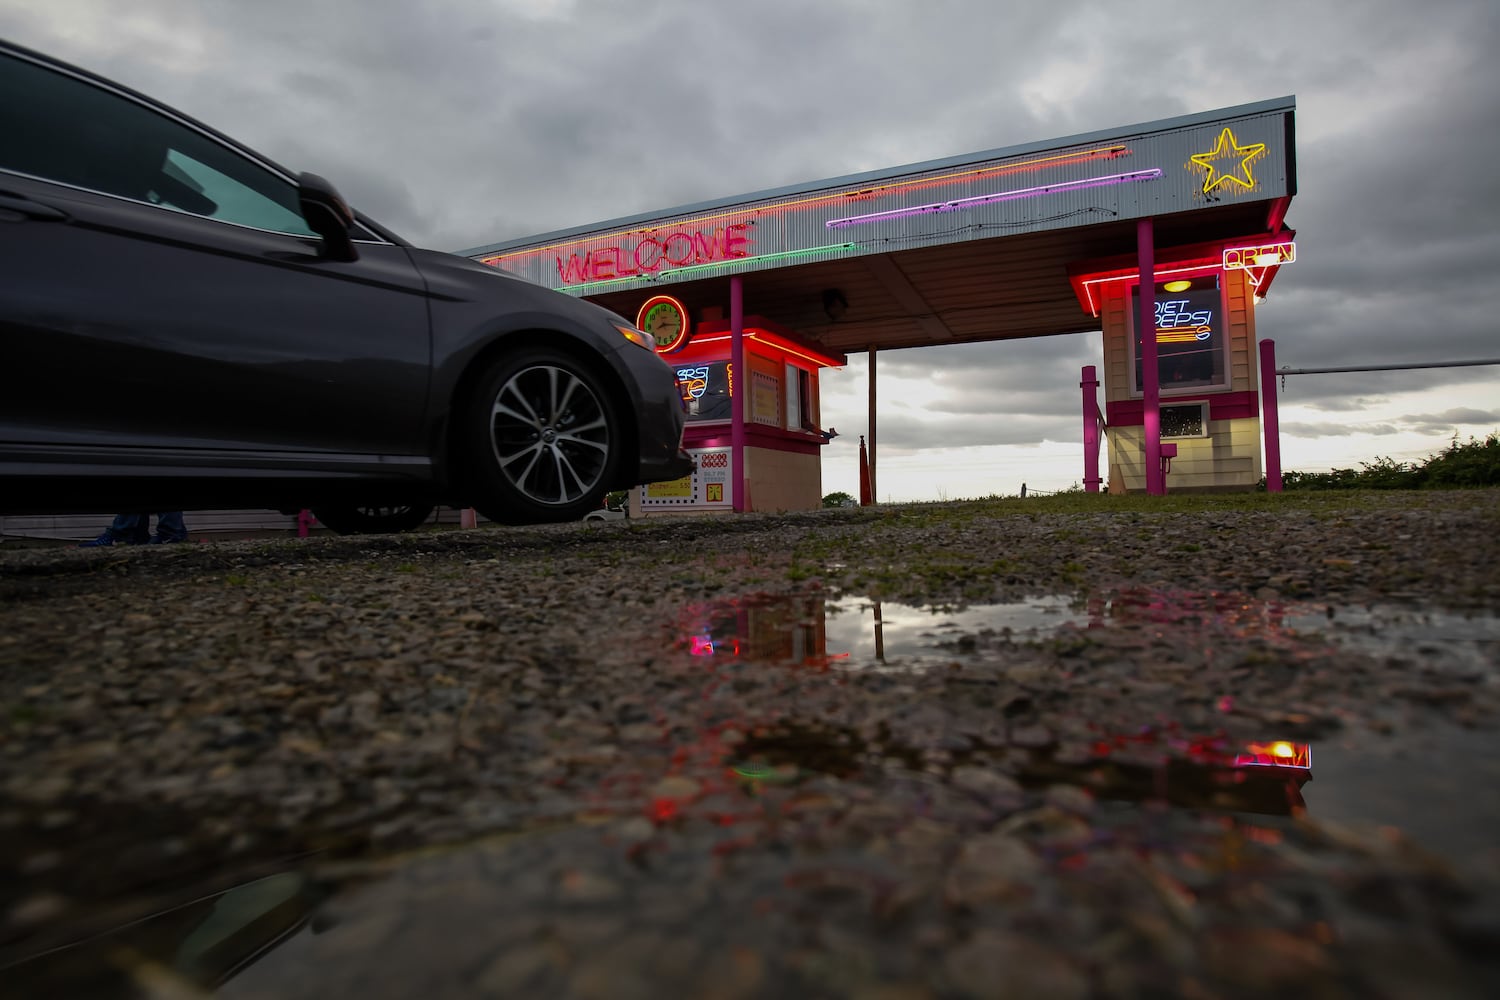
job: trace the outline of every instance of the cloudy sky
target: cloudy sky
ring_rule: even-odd
[[[1258,335],[1276,339],[1280,366],[1324,367],[1500,358],[1500,286],[1489,267],[1500,255],[1500,9],[1496,0],[1268,0],[1231,4],[1046,0],[291,0],[0,0],[0,35],[107,75],[204,120],[288,166],[329,176],[353,203],[420,245],[453,250],[714,198],[1295,94],[1299,191],[1286,222],[1299,232],[1299,262],[1283,269],[1258,317]],[[1081,365],[1103,363],[1098,334],[889,353],[879,360],[881,498],[934,499],[1065,488],[1083,477],[1077,384]],[[1449,442],[1500,430],[1500,366],[1288,377],[1280,402],[1286,469],[1354,468],[1377,457],[1420,461]],[[825,452],[824,490],[857,491],[855,448],[866,423],[863,358],[825,376],[824,421],[842,434]]]

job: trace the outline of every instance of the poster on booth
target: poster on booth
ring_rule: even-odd
[[[713,510],[733,510],[732,452],[730,447],[687,449],[695,464],[694,472],[679,479],[644,485],[641,492],[641,506],[644,511],[672,509]]]

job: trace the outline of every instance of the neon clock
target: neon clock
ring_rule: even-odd
[[[691,332],[688,312],[681,301],[670,296],[658,295],[649,299],[642,305],[637,318],[637,327],[651,335],[655,340],[657,353],[669,353],[680,349],[687,341]]]

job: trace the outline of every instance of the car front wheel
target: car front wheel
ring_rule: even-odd
[[[477,485],[474,507],[493,521],[513,524],[575,521],[600,504],[620,459],[622,435],[619,421],[600,376],[568,353],[538,346],[498,360],[481,377],[464,413],[469,469]]]

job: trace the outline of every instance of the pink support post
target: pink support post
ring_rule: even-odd
[[[1259,352],[1263,418],[1263,429],[1267,492],[1281,493],[1283,486],[1279,434],[1279,420],[1276,384],[1274,340],[1264,339],[1259,342]]]
[[[1095,365],[1083,366],[1081,385],[1082,391],[1084,458],[1084,492],[1096,493],[1100,491],[1101,479],[1099,473],[1100,444],[1097,395],[1099,384]]]
[[[730,281],[731,375],[731,438],[734,485],[732,506],[735,512],[742,512],[746,509],[745,430],[745,398],[750,389],[749,371],[745,361],[743,326],[743,286],[741,276],[732,276]]]
[[[1147,494],[1162,496],[1165,492],[1165,477],[1162,471],[1160,441],[1160,404],[1158,350],[1155,317],[1154,244],[1153,220],[1149,217],[1138,220],[1137,229],[1139,280],[1139,311],[1137,322],[1141,347],[1143,406],[1144,456]]]

